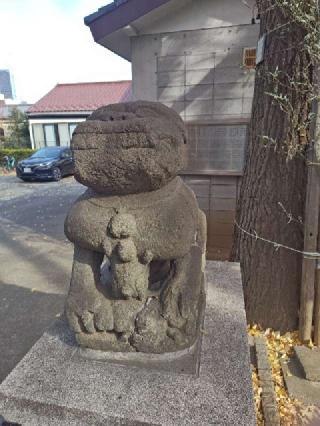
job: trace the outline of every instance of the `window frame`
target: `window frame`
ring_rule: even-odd
[[[42,124],[43,128],[43,132],[44,136],[45,147],[52,147],[54,146],[59,147],[60,145],[60,140],[58,128],[58,123],[44,123]],[[45,129],[46,126],[52,126],[53,128],[54,133],[55,137],[55,145],[48,145],[47,142],[47,137]]]
[[[236,121],[235,120],[225,121],[214,121],[216,120],[208,121],[197,120],[195,121],[185,121],[186,130],[187,136],[188,134],[188,127],[191,126],[246,126],[246,134],[244,146],[243,168],[245,161],[245,155],[247,144],[248,144],[249,126],[250,121],[247,119],[241,119]],[[200,175],[235,176],[243,176],[243,170],[212,169],[195,169],[188,167],[178,174],[185,175]],[[188,147],[188,137],[186,147]]]
[[[68,129],[69,131],[70,143],[72,138],[73,133],[75,130],[79,123],[71,122],[72,123],[68,123]],[[72,133],[71,132],[71,126],[75,126],[75,127]]]

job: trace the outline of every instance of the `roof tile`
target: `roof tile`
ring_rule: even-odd
[[[29,113],[62,112],[93,111],[98,108],[105,105],[122,102],[129,101],[132,95],[131,88],[131,81],[116,81],[112,82],[77,83],[69,84],[58,84],[47,94],[26,111]]]

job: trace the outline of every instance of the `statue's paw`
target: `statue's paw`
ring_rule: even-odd
[[[84,329],[89,333],[95,333],[96,331],[94,324],[94,313],[89,311],[84,311],[81,315],[81,319]]]
[[[135,299],[131,299],[127,300],[113,300],[114,324],[114,330],[118,333],[127,333],[131,334],[134,329],[137,315],[142,309],[145,303]]]
[[[109,331],[113,329],[114,325],[112,306],[109,300],[106,299],[102,300],[98,300],[92,307],[75,305],[72,301],[67,302],[66,308],[65,310],[68,321],[71,328],[75,333],[86,332],[92,334],[98,331]]]
[[[185,325],[186,321],[181,314],[182,309],[181,304],[181,299],[180,294],[172,291],[170,287],[166,289],[162,298],[162,306],[163,316],[168,322],[169,326],[177,329],[181,329]]]
[[[96,331],[94,324],[94,314],[87,310],[73,309],[69,306],[67,306],[65,311],[67,319],[71,329],[76,333],[84,332],[93,333]]]
[[[94,320],[96,328],[99,331],[110,331],[114,329],[114,318],[111,304],[107,299],[97,310],[94,316]]]
[[[166,311],[164,311],[164,318],[167,319],[169,326],[172,327],[179,329],[183,328],[186,322],[186,320],[182,317],[177,308],[173,309],[175,310],[169,309]]]
[[[65,314],[69,324],[70,328],[76,333],[80,333],[82,330],[79,316],[78,315],[69,302],[68,304],[67,302],[65,309]]]
[[[171,338],[178,344],[181,346],[187,343],[187,340],[183,333],[180,332],[180,330],[168,327],[167,331],[167,335]]]

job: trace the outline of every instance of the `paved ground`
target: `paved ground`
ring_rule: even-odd
[[[72,259],[72,246],[66,239],[63,232],[63,222],[70,205],[86,189],[69,176],[58,183],[54,182],[40,183],[25,183],[13,176],[0,176],[0,336],[0,383],[46,329],[63,310],[64,301],[69,282]]]

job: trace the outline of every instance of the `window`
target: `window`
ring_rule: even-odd
[[[233,172],[237,172],[242,173],[244,162],[244,153],[247,137],[247,125],[201,125],[189,124],[187,127],[188,136],[187,143],[189,158],[188,171],[203,172],[212,172],[216,171]]]
[[[78,124],[76,123],[70,123],[69,126],[70,140],[72,137],[73,133],[76,128]]]
[[[37,149],[41,148],[45,146],[45,142],[43,125],[41,124],[32,124],[33,138],[34,138],[35,148]]]
[[[32,155],[31,158],[54,158],[59,157],[61,152],[60,148],[43,148],[39,150]]]
[[[243,52],[243,64],[244,68],[249,69],[255,69],[256,65],[256,48],[245,48]]]
[[[51,146],[56,146],[57,144],[56,133],[55,129],[55,125],[51,124],[45,124],[44,126],[44,130],[46,146],[50,147]]]
[[[58,124],[59,138],[60,142],[60,146],[70,146],[70,139],[68,123],[60,123]]]
[[[0,127],[0,137],[4,137],[4,129]]]

